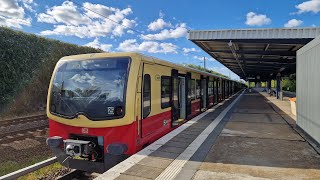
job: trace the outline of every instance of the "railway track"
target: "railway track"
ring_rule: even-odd
[[[42,127],[40,127],[32,128],[27,130],[23,130],[14,132],[11,132],[3,134],[0,135],[0,145],[3,144],[10,143],[14,141],[25,140],[23,139],[32,138],[36,138],[45,137],[47,133],[48,129],[47,125]]]
[[[20,142],[21,140],[42,138],[47,136],[48,130],[48,120],[46,115],[36,115],[38,116],[33,116],[18,118],[7,120],[0,120],[0,146],[8,146],[8,144],[15,142]],[[56,158],[50,158],[50,159],[40,162],[36,164],[17,171],[4,176],[0,177],[0,179],[15,179],[26,174],[34,171],[41,168],[52,164],[56,162]],[[93,179],[99,175],[95,173],[89,173],[77,170],[72,170],[67,173],[56,178],[61,180],[70,179],[78,180],[87,179]]]
[[[4,135],[6,135],[10,133],[18,133],[29,130],[30,129],[38,128],[42,128],[48,126],[48,120],[46,116],[44,115],[39,115],[41,116],[36,116],[20,118],[10,120],[0,121],[0,137]]]
[[[2,127],[3,125],[3,127],[17,124],[22,123],[29,122],[38,121],[40,119],[47,119],[47,116],[45,115],[38,115],[34,116],[23,117],[7,120],[0,120],[0,127]]]
[[[90,180],[95,178],[100,174],[94,173],[88,173],[83,171],[77,170],[71,170],[70,172],[62,176],[57,177],[56,180],[71,180],[69,179],[76,180],[88,180],[88,179]]]
[[[44,137],[47,133],[48,129],[48,120],[46,116],[47,115],[37,115],[39,116],[34,116],[19,118],[14,119],[10,120],[0,121],[0,145],[3,144],[9,143],[15,141],[22,140],[28,138]]]
[[[30,166],[16,171],[0,177],[0,180],[7,180],[16,179],[22,176],[35,171],[39,169],[43,168],[52,164],[56,163],[57,161],[56,157],[54,157],[43,161]],[[49,175],[45,177],[40,177],[43,179],[48,179],[67,180],[90,180],[95,178],[101,174],[95,173],[89,173],[82,171],[73,169],[72,171],[67,170],[68,172],[64,174],[57,177],[56,177]]]

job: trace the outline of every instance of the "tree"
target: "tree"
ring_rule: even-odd
[[[212,70],[206,69],[203,67],[199,65],[190,64],[186,64],[185,66],[195,69],[206,72],[219,76],[230,79],[228,76],[221,74]]]

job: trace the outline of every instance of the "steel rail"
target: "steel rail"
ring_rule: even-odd
[[[0,177],[0,180],[6,180],[17,179],[19,177],[35,171],[41,168],[45,167],[54,163],[57,162],[57,158],[55,157],[54,157],[43,161],[30,166],[24,168],[13,172]]]

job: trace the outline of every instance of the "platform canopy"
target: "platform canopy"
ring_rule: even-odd
[[[267,80],[278,75],[285,76],[296,72],[296,51],[315,38],[320,35],[320,28],[277,28],[275,29],[250,29],[216,30],[195,30],[189,31],[188,38],[215,59],[224,65],[243,79]]]

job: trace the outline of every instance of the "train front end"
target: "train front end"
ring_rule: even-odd
[[[49,118],[49,137],[46,142],[61,164],[69,168],[92,172],[104,172],[136,151],[137,126],[135,120],[134,98],[137,79],[136,69],[139,65],[138,61],[134,61],[138,55],[122,53],[100,53],[63,57],[57,64],[53,73],[48,93],[47,108],[47,114]]]

